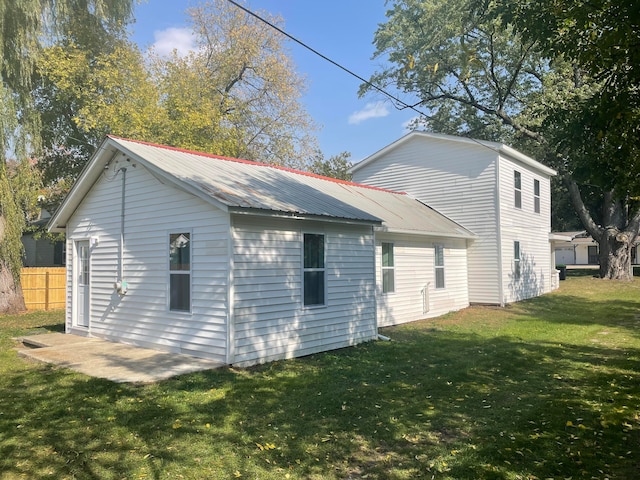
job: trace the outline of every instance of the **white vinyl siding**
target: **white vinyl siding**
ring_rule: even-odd
[[[173,352],[186,353],[222,361],[226,359],[227,284],[229,264],[228,245],[229,219],[227,214],[182,191],[160,182],[141,166],[134,166],[120,156],[115,159],[89,192],[67,224],[67,253],[72,254],[71,241],[94,237],[98,241],[91,249],[91,311],[90,334],[97,337]],[[191,312],[171,312],[168,308],[168,244],[169,232],[192,232],[194,241],[191,256]],[[124,279],[128,284],[128,292],[123,296],[116,294],[113,283],[118,280],[118,265],[121,212],[121,167],[126,167]],[[70,272],[74,259],[68,258]]]
[[[556,266],[551,264],[551,247],[549,241],[551,226],[550,178],[528,166],[500,155],[500,177],[502,259],[503,269],[503,302],[508,303],[536,296],[552,290],[552,276]],[[513,205],[514,170],[521,173],[522,209],[516,209]],[[514,257],[514,244],[517,240],[519,244],[520,262],[520,277],[515,276],[513,271]],[[536,179],[539,183],[539,193],[540,213],[535,213],[536,199],[535,191]]]
[[[390,149],[355,171],[353,177],[355,181],[390,189],[407,192],[473,232],[479,237],[469,244],[468,255],[469,283],[469,299],[471,303],[503,304],[542,294],[551,290],[553,277],[549,239],[550,226],[550,180],[549,173],[482,145],[464,140],[415,136]],[[520,239],[522,256],[522,279],[514,283],[511,273],[513,242]],[[535,213],[534,179],[540,182],[540,213]],[[516,176],[515,171],[519,172],[520,209],[515,207]]]
[[[384,155],[353,173],[354,181],[408,193],[476,234],[479,238],[469,243],[468,252],[469,286],[469,300],[473,303],[500,303],[498,251],[497,172],[497,153],[490,149],[476,144],[416,137],[401,144]],[[509,197],[513,206],[513,190]],[[513,187],[513,174],[509,180]]]
[[[233,363],[243,365],[299,356],[342,347],[376,338],[375,305],[375,284],[373,236],[371,226],[366,227],[244,216],[237,216],[233,218],[234,314],[234,330]],[[322,308],[305,308],[302,293],[303,273],[303,233],[321,231],[325,238],[326,305]]]
[[[382,242],[394,242],[395,293],[391,295],[378,295],[377,313],[378,317],[378,326],[388,326],[437,316],[467,307],[469,303],[467,284],[467,253],[465,240],[435,238],[379,233],[377,237],[377,271],[381,271]],[[447,267],[447,281],[446,288],[436,289],[435,266],[435,253],[434,244],[442,245]],[[382,278],[377,278],[378,292],[382,292]]]

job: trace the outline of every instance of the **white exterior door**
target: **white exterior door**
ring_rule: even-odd
[[[76,253],[75,272],[74,277],[76,285],[75,314],[75,326],[89,328],[90,308],[90,247],[88,241],[80,241],[76,243]]]

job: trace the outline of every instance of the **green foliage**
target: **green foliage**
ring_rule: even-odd
[[[45,154],[39,161],[48,190],[47,199],[50,210],[59,202],[105,134],[109,134],[227,156],[244,158],[304,169],[316,145],[311,133],[314,126],[299,102],[305,83],[296,73],[280,35],[227,2],[218,0],[189,10],[197,44],[196,50],[186,55],[160,56],[151,52],[142,52],[125,38],[121,30],[101,31],[95,35],[82,29],[73,29],[57,43],[45,49],[38,64],[40,81],[36,95],[44,126]]]
[[[581,86],[585,85],[584,78],[591,78],[591,91],[577,98],[569,96],[564,102],[547,103],[550,113],[549,139],[563,156],[574,159],[575,167],[572,171],[578,181],[594,183],[606,190],[616,188],[618,197],[637,196],[640,191],[640,166],[637,159],[640,153],[640,54],[638,48],[640,41],[640,4],[632,0],[598,0],[591,2],[580,0],[563,0],[516,2],[498,0],[490,2],[479,1],[475,4],[485,16],[499,20],[505,25],[513,26],[526,40],[534,42],[546,57],[570,62],[583,78],[576,83]]]
[[[22,263],[23,246],[21,240],[22,233],[26,226],[27,219],[35,213],[37,198],[36,194],[40,185],[38,172],[26,158],[19,163],[12,163],[5,166],[4,174],[0,174],[0,239],[0,260],[4,268],[8,268],[15,282],[18,284]]]
[[[640,233],[640,209],[635,199],[640,198],[640,80],[637,58],[639,31],[637,2],[604,0],[586,3],[580,0],[566,2],[561,0],[516,2],[505,0],[395,0],[387,14],[388,22],[380,25],[375,35],[376,56],[389,58],[389,65],[372,77],[372,82],[383,86],[393,84],[406,94],[413,95],[426,116],[416,119],[415,126],[425,125],[427,129],[501,141],[510,144],[558,170],[565,185],[567,194],[584,227],[601,246],[602,274],[628,280],[628,247]],[[594,186],[598,189],[599,201],[590,197]],[[361,94],[371,88],[363,85]]]
[[[293,167],[303,167],[315,148],[315,140],[309,135],[315,127],[299,101],[306,88],[284,46],[284,38],[274,30],[224,0],[216,0],[188,10],[196,37],[198,49],[185,57],[155,58],[155,74],[170,122],[163,143],[234,157],[244,158]],[[277,25],[281,20],[264,13],[265,18]]]
[[[35,68],[43,45],[48,43],[66,26],[72,25],[69,20],[82,13],[86,28],[118,23],[130,16],[132,0],[93,0],[78,2],[74,0],[4,0],[0,6],[0,213],[0,277],[8,270],[17,286],[22,251],[21,236],[26,223],[27,216],[38,192],[39,176],[34,174],[29,158],[39,153],[42,142],[40,127],[41,123],[33,93]],[[22,303],[17,290],[8,284],[0,303],[3,308],[17,308]],[[9,169],[6,162],[10,159],[16,159],[16,168]]]
[[[247,369],[228,368],[186,375],[152,385],[117,384],[17,358],[11,337],[60,329],[64,313],[0,316],[0,469],[7,478],[187,478],[334,479],[343,478],[398,479],[431,478],[441,479],[628,478],[637,477],[637,454],[633,448],[640,440],[640,337],[638,333],[638,286],[633,283],[610,283],[589,276],[569,276],[559,291],[505,308],[474,307],[439,318],[383,329],[392,342],[377,342]]]
[[[94,52],[71,41],[46,48],[39,59],[38,68],[41,79],[37,94],[44,127],[42,133],[46,149],[39,161],[49,191],[47,197],[53,203],[67,190],[99,143],[108,134],[156,140],[166,125],[166,117],[160,107],[157,88],[145,68],[143,56],[136,46],[125,40],[111,38],[103,52]]]
[[[352,155],[348,152],[343,152],[337,155],[331,156],[328,160],[324,158],[322,152],[318,151],[314,159],[309,168],[309,171],[316,174],[342,180],[351,181],[352,177],[349,171],[352,165],[349,159]]]
[[[505,29],[498,20],[484,21],[469,14],[470,3],[466,1],[429,0],[394,1],[392,7],[387,13],[388,21],[380,25],[375,35],[376,57],[388,57],[391,66],[374,75],[371,80],[374,84],[395,86],[405,93],[417,96],[417,102],[426,115],[418,120],[418,124],[424,124],[428,129],[444,133],[455,133],[505,141],[515,132],[535,137],[537,133],[516,118],[527,106],[529,97],[541,91],[545,72],[548,68],[548,62],[536,52],[531,42],[524,42],[509,28]],[[369,87],[363,86],[360,93],[365,93]]]

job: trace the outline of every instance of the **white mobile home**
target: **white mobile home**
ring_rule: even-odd
[[[471,232],[408,195],[266,165],[112,137],[104,141],[49,224],[50,231],[66,231],[67,278],[67,332],[215,359],[225,363],[245,365],[307,354],[351,345],[376,338],[378,324],[395,324],[468,306],[468,294],[463,281],[466,275],[466,247],[475,237]]]
[[[468,247],[468,285],[470,302],[502,305],[548,292],[557,286],[557,272],[552,260],[550,207],[550,179],[556,172],[514,149],[502,144],[451,136],[414,131],[355,165],[351,170],[356,182],[407,192],[475,233],[479,238]]]

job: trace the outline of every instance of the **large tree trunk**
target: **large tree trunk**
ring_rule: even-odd
[[[0,314],[9,313],[18,313],[26,310],[22,290],[19,279],[14,279],[11,268],[8,267],[5,259],[0,259]],[[5,242],[6,227],[5,229],[6,222],[4,217],[0,215],[0,242]]]
[[[633,280],[633,273],[631,263],[632,256],[631,252],[640,231],[640,211],[636,212],[630,219],[622,202],[616,199],[613,191],[605,192],[604,197],[602,226],[597,224],[582,200],[578,186],[574,181],[565,177],[565,183],[569,191],[571,200],[586,230],[599,245],[599,251],[600,277],[604,279],[621,280]]]
[[[22,289],[20,283],[14,281],[11,271],[0,261],[0,314],[22,312],[26,310]]]
[[[629,240],[629,235],[624,232],[620,233],[614,228],[603,229],[599,242],[599,250],[600,277],[605,279],[628,280],[633,280],[633,274],[631,264],[631,252],[633,245]]]

